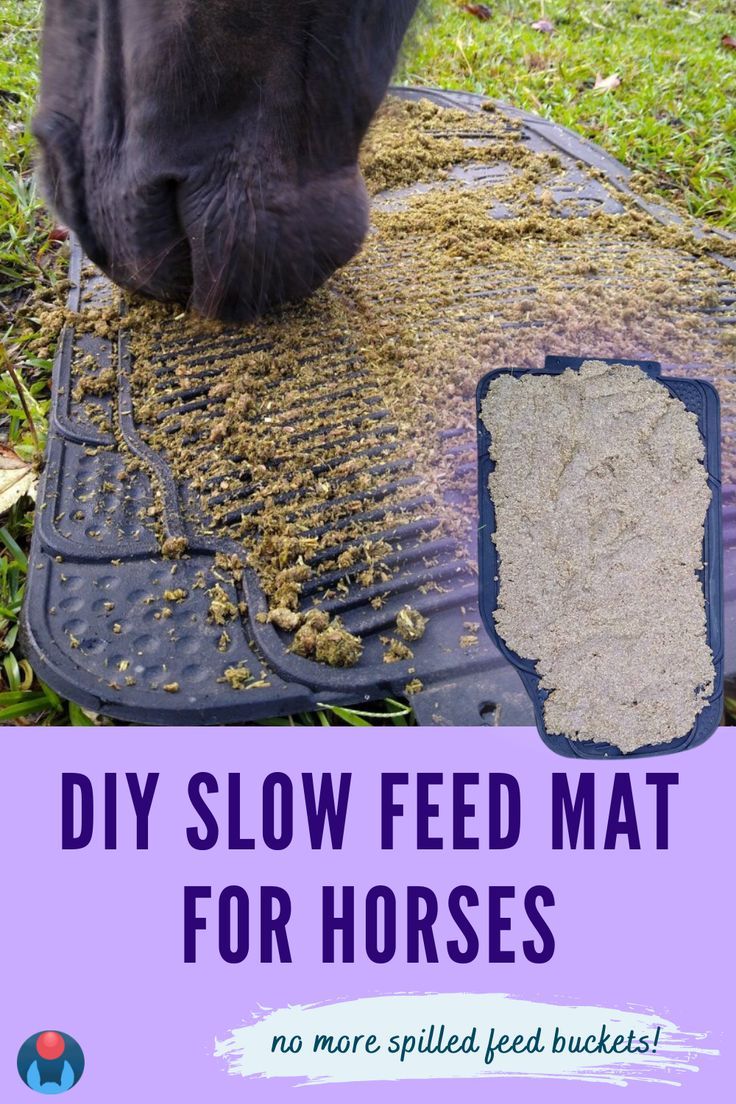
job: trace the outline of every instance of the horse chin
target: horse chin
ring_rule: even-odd
[[[237,194],[226,184],[224,200],[218,195],[202,210],[200,189],[194,190],[195,201],[191,202],[184,187],[178,208],[191,253],[191,306],[207,317],[245,321],[283,303],[303,299],[316,291],[335,270],[348,262],[361,248],[368,226],[368,204],[365,188],[356,165],[349,169],[295,184],[279,181],[270,189],[261,181],[257,196],[249,192]]]

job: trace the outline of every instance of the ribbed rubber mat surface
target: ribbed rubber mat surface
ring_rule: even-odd
[[[280,355],[273,329],[230,331],[192,341],[164,322],[150,336],[157,352],[153,385],[143,403],[130,387],[135,375],[128,336],[65,330],[55,366],[55,406],[33,548],[25,617],[26,650],[41,676],[57,689],[92,709],[141,723],[227,723],[283,715],[324,702],[355,703],[397,694],[416,676],[425,686],[413,699],[419,718],[426,724],[532,723],[532,712],[517,676],[483,635],[469,644],[478,616],[475,565],[475,432],[473,398],[458,404],[458,425],[442,431],[443,503],[426,472],[418,470],[406,425],[398,424],[360,348],[349,337],[328,347],[318,329],[306,336],[293,371],[282,376],[272,400],[306,468],[330,481],[330,496],[322,503],[279,481],[286,455],[271,454],[263,471],[236,454],[209,476],[213,447],[210,430],[226,399],[216,389],[223,361]],[[254,567],[232,573],[221,557],[243,554],[242,532],[258,533],[266,509],[277,501],[304,537],[331,538],[315,558],[335,566],[306,580],[302,597],[336,616],[364,642],[363,656],[355,667],[339,670],[292,653],[289,636],[263,620],[269,604]],[[565,172],[557,197],[561,215],[623,210],[612,191],[590,174],[592,166],[625,191],[626,169],[561,128],[508,109],[508,119],[524,122],[521,140],[536,150],[555,150]],[[543,316],[519,320],[510,308],[536,291],[531,280],[512,264],[463,279],[452,308],[453,317],[479,324],[489,312],[510,329],[545,328]],[[385,639],[406,603],[430,619],[411,661],[384,663]],[[114,289],[74,254],[71,308],[94,311],[110,302]],[[677,266],[694,295],[713,265],[663,245],[649,250],[652,278]],[[735,528],[726,492],[727,673],[734,668]],[[571,271],[570,258],[563,247],[534,253],[535,271],[579,291],[588,275]],[[703,309],[704,328],[736,328],[734,281],[724,266],[719,301]],[[727,460],[736,449],[735,375],[719,371]],[[600,257],[612,256],[625,285],[630,244],[590,232]],[[507,172],[503,165],[457,166],[449,180],[471,186]],[[174,478],[166,447],[167,436],[186,444],[190,478]],[[382,282],[385,309],[417,293],[398,273]],[[242,614],[221,624],[212,614],[212,592],[217,586]],[[375,209],[396,209],[425,184],[378,195]],[[186,537],[187,556],[171,560],[161,556],[161,523],[167,538]],[[437,103],[478,111],[478,98],[435,93]],[[366,529],[382,550],[378,567],[362,555]],[[112,394],[89,383],[112,368],[118,381]],[[449,509],[466,521],[466,530],[439,525]],[[225,673],[248,669],[246,688],[237,690]],[[359,495],[351,489],[357,460],[364,477]],[[494,216],[513,219],[514,211],[501,203]],[[468,143],[482,139],[469,118]],[[432,327],[416,339],[432,345]],[[467,380],[471,397],[477,379]]]

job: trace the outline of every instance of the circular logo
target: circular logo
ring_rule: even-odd
[[[17,1066],[20,1077],[28,1087],[36,1092],[47,1095],[57,1095],[66,1092],[79,1082],[83,1073],[85,1064],[83,1052],[76,1040],[66,1033],[53,1030],[44,1030],[29,1037],[20,1047],[17,1059]]]

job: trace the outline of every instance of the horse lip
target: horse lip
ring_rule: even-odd
[[[368,228],[366,192],[356,164],[338,173],[320,175],[298,184],[290,180],[273,182],[258,204],[252,203],[252,192],[228,209],[227,199],[216,206],[217,189],[203,212],[194,209],[202,198],[201,185],[197,180],[179,189],[180,218],[191,247],[192,291],[189,305],[205,316],[234,321],[248,321],[281,303],[302,300],[317,290],[333,272],[352,258],[361,246]],[[228,195],[228,181],[219,187]]]

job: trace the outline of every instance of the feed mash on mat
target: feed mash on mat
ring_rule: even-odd
[[[548,732],[611,744],[626,752],[686,735],[714,689],[714,665],[706,637],[705,600],[701,578],[704,525],[710,498],[702,441],[695,414],[636,366],[587,361],[580,368],[555,375],[500,376],[491,381],[480,414],[491,435],[491,457],[495,465],[488,482],[496,519],[494,539],[499,559],[499,592],[495,621],[499,635],[518,656],[536,661],[541,688],[550,691],[543,708]]]

